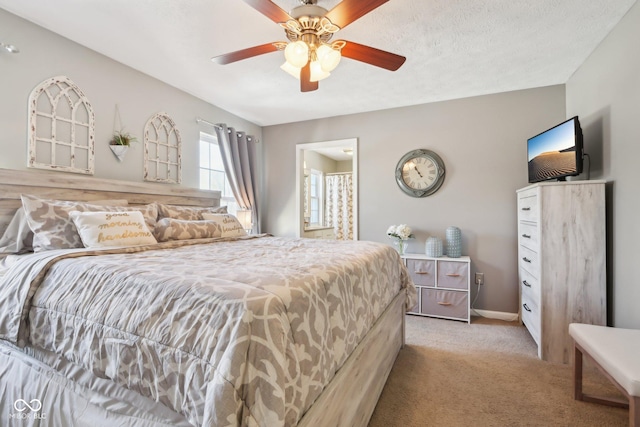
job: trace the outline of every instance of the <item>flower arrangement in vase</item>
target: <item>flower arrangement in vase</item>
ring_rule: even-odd
[[[387,231],[387,235],[394,240],[394,244],[397,250],[400,255],[404,255],[406,248],[407,240],[414,237],[411,229],[408,225],[404,224],[398,225],[393,225],[389,227]]]

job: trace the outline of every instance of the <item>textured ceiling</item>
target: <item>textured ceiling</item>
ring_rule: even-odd
[[[281,28],[240,0],[0,0],[0,7],[259,125],[269,125],[397,107],[564,83],[619,21],[636,0],[391,0],[339,32],[337,37],[407,56],[407,61],[398,71],[392,72],[345,58],[328,79],[321,81],[318,92],[299,93],[299,82],[278,68],[284,60],[281,51],[223,66],[212,63],[210,57],[252,46],[285,39]],[[274,0],[287,12],[300,3],[296,0]],[[339,0],[318,0],[319,5],[331,10]]]

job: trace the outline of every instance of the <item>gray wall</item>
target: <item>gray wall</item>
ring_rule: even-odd
[[[14,44],[22,51],[18,55],[0,53],[0,76],[3,80],[0,98],[0,168],[15,169],[26,169],[27,159],[27,104],[30,93],[37,85],[49,77],[65,75],[77,84],[92,104],[96,118],[96,164],[95,177],[137,181],[143,181],[143,143],[133,144],[124,161],[119,163],[108,147],[114,128],[115,107],[118,103],[123,126],[141,142],[145,123],[155,112],[165,112],[172,117],[181,133],[183,146],[182,185],[189,187],[199,187],[198,166],[198,144],[200,131],[214,132],[210,126],[197,124],[195,120],[197,116],[215,123],[222,122],[262,139],[260,127],[175,88],[146,75],[0,9],[0,25],[2,42]],[[181,66],[168,61],[166,66]]]
[[[353,171],[353,161],[349,160],[344,160],[346,161],[338,161],[337,163],[337,167],[336,172],[349,172]]]
[[[616,327],[640,328],[640,311],[637,306],[640,301],[640,282],[634,268],[639,253],[638,246],[640,239],[640,199],[638,195],[640,180],[638,161],[640,157],[640,57],[638,47],[640,36],[640,4],[637,3],[570,79],[566,85],[567,116],[579,115],[585,136],[586,150],[593,160],[592,177],[608,180],[608,210],[607,215],[609,244],[608,249],[609,271],[609,317]]]
[[[463,237],[463,253],[472,257],[472,270],[485,272],[485,284],[477,300],[476,308],[495,311],[514,313],[518,311],[516,216],[516,189],[527,185],[526,139],[565,119],[565,96],[564,85],[542,88],[303,122],[263,128],[265,188],[263,230],[277,235],[295,236],[295,144],[357,137],[359,141],[359,201],[360,239],[389,243],[385,232],[391,224],[406,223],[413,228],[417,238],[410,242],[409,251],[423,253],[426,237],[433,235],[444,238],[444,230],[451,225],[461,227]],[[445,182],[439,191],[430,197],[417,199],[405,195],[395,183],[394,172],[398,160],[407,152],[419,148],[432,149],[444,159],[447,172]]]
[[[312,150],[304,150],[304,164],[306,165],[306,169],[313,169],[327,173],[333,173],[337,171],[337,162],[330,158],[316,152]]]

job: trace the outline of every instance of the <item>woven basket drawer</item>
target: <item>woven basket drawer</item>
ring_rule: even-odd
[[[422,303],[422,313],[425,314],[465,320],[468,319],[468,292],[451,291],[432,289],[422,289],[421,297]]]
[[[416,285],[434,287],[435,285],[435,261],[429,260],[407,259],[407,268],[413,281]]]
[[[468,290],[468,270],[469,264],[465,262],[443,261],[438,262],[438,287],[441,288],[461,289]]]
[[[408,313],[414,313],[419,314],[420,312],[420,297],[421,289],[423,288],[417,287],[416,286],[417,294],[417,298],[415,306],[408,310]]]

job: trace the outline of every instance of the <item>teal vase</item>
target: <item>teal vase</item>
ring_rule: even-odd
[[[451,226],[446,229],[446,253],[448,257],[455,258],[461,257],[462,251],[461,230],[457,227]]]

